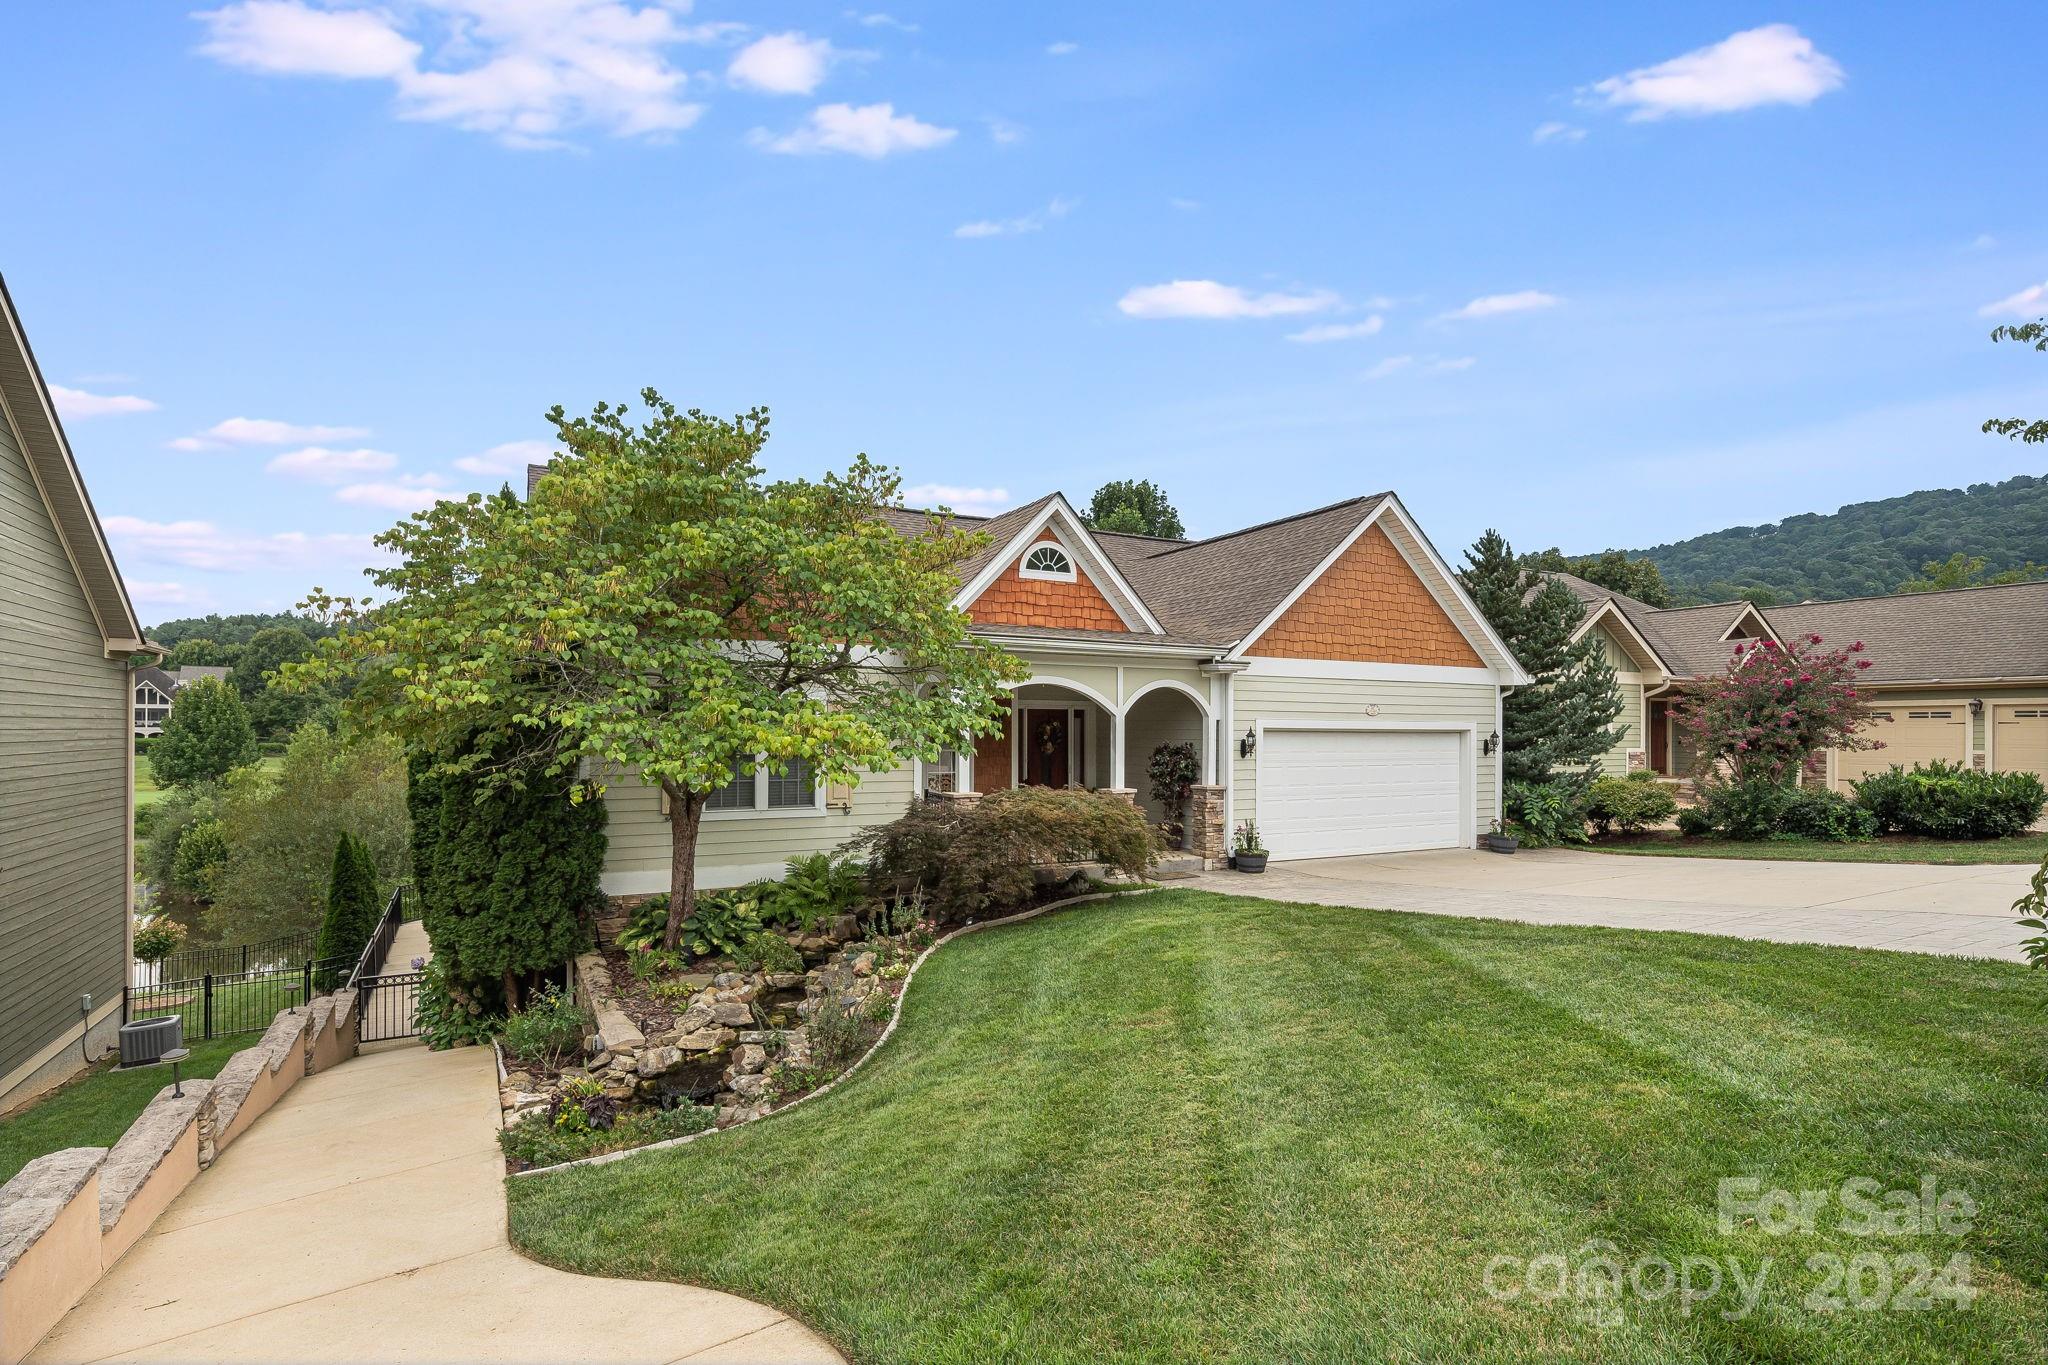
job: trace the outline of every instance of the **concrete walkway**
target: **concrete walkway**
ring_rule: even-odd
[[[1270,899],[1542,923],[1686,931],[1786,942],[1805,942],[2023,960],[2012,902],[2024,892],[2035,865],[1934,866],[1911,864],[1856,864],[1611,855],[1574,850],[1524,850],[1508,857],[1471,849],[1275,863],[1263,875],[1208,871],[1187,886]]]
[[[494,1060],[487,1048],[432,1052],[414,1045],[371,1053],[301,1082],[174,1202],[154,1227],[59,1325],[30,1358],[37,1361],[228,1361],[701,1362],[838,1362],[831,1346],[776,1310],[722,1293],[678,1285],[581,1277],[538,1265],[514,1253],[507,1241]],[[404,971],[411,960],[394,948],[390,965]]]

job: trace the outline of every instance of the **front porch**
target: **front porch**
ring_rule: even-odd
[[[1038,677],[1014,688],[1002,711],[1003,729],[925,769],[922,787],[930,793],[981,794],[1027,786],[1101,791],[1134,803],[1172,846],[1208,859],[1222,859],[1226,852],[1219,749],[1220,723],[1209,702],[1191,685],[1172,679],[1156,679],[1127,693],[1119,705],[1110,695],[1077,680]],[[1149,772],[1153,755],[1163,746],[1185,744],[1194,752],[1199,771],[1180,819],[1152,793]]]

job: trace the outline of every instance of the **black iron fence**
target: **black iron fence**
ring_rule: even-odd
[[[315,955],[317,934],[307,932],[278,937],[258,943],[182,949],[153,964],[137,962],[131,965],[131,983],[137,987],[193,980],[209,974],[225,975],[277,969],[307,961]]]
[[[125,1021],[179,1014],[187,1041],[265,1030],[280,1010],[301,1006],[315,995],[371,981],[385,1016],[383,1038],[411,1036],[419,974],[408,973],[410,981],[377,977],[409,903],[407,885],[393,890],[375,931],[358,956],[314,958],[314,934],[287,936],[255,944],[196,950],[173,955],[126,991]]]
[[[293,965],[226,973],[205,973],[195,977],[129,987],[126,1004],[128,1020],[181,1015],[186,1040],[211,1039],[238,1033],[263,1031],[280,1011],[301,1006],[319,991],[320,982],[337,978],[349,967],[347,958],[307,959]]]
[[[407,971],[374,975],[358,979],[358,1041],[366,1043],[414,1037],[418,1035],[417,1012],[422,972]]]

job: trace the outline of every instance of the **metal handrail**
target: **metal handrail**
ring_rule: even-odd
[[[407,885],[402,883],[393,889],[384,912],[358,960],[348,982],[348,988],[356,988],[361,980],[377,975],[381,970],[399,926],[403,922]]]

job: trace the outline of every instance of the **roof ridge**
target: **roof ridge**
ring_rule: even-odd
[[[1836,599],[1816,599],[1783,604],[1759,610],[1784,610],[1805,607],[1825,607],[1857,602],[1898,600],[1940,597],[1954,594],[2028,587],[2048,587],[2048,579],[2031,579],[2012,583],[1990,584],[1977,584],[1945,589],[1934,589],[1922,592],[1895,592]]]
[[[1182,543],[1147,558],[1154,560],[1188,548],[1205,547],[1223,541],[1326,513],[1348,505],[1374,503],[1392,496],[1390,491],[1344,499],[1329,504],[1206,538]]]

